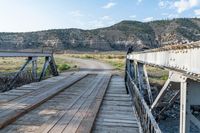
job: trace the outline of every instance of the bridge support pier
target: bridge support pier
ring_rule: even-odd
[[[192,113],[192,111],[195,111],[195,107],[200,106],[200,102],[199,98],[200,94],[200,83],[192,80],[188,80],[184,82],[181,82],[180,100],[180,133],[190,133],[191,127],[191,121],[200,131],[200,122]]]

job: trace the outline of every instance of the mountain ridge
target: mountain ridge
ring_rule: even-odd
[[[128,19],[108,27],[95,29],[91,30],[86,30],[74,28],[66,29],[55,29],[39,31],[29,32],[17,32],[13,33],[1,32],[0,35],[0,50],[6,50],[11,49],[11,50],[34,49],[39,48],[43,46],[53,46],[57,51],[67,50],[96,51],[107,51],[118,50],[122,51],[126,50],[129,46],[133,46],[135,51],[139,51],[139,50],[155,48],[170,44],[184,42],[196,41],[200,40],[200,19],[196,18],[177,18],[179,19],[165,20],[158,20],[149,22],[129,21]]]

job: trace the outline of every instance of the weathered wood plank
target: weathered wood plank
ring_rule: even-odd
[[[133,110],[128,110],[128,108],[126,109],[129,111],[123,110],[108,110],[100,109],[99,111],[99,115],[104,114],[108,114],[108,115],[112,114],[121,115],[134,116],[134,115],[132,111]],[[136,117],[132,117],[134,118]]]
[[[104,80],[103,85],[102,83],[101,88],[95,99],[87,112],[86,116],[84,118],[79,126],[79,127],[76,132],[77,133],[87,133],[91,132],[93,124],[97,115],[99,109],[101,104],[107,88],[108,88],[108,85],[111,78],[111,75],[108,75]]]
[[[106,93],[105,96],[106,96],[110,97],[108,96],[115,97],[129,97],[130,99],[130,96],[126,94],[111,94],[113,93],[110,94]]]
[[[4,95],[0,95],[0,105],[4,103],[6,103],[12,100],[17,98],[19,96],[10,96]]]
[[[138,128],[138,123],[125,123],[115,122],[111,122],[99,121],[97,120],[95,124],[97,125],[106,126],[110,126],[113,127],[111,126],[119,127],[117,126],[122,127],[133,127]]]
[[[6,126],[14,121],[19,117],[24,114],[36,107],[43,103],[57,94],[68,87],[72,85],[76,82],[80,80],[86,76],[87,75],[81,75],[73,78],[70,78],[70,80],[68,80],[63,83],[62,84],[55,87],[54,85],[52,89],[49,89],[51,88],[46,89],[46,91],[42,93],[40,92],[39,94],[33,93],[30,98],[30,95],[26,97],[21,99],[18,101],[12,102],[14,103],[7,106],[7,110],[5,109],[3,109],[3,113],[1,110],[0,115],[0,128],[2,128]],[[70,82],[67,82],[68,81]]]
[[[28,102],[28,99],[29,101],[32,97],[37,96],[44,95],[45,93],[49,93],[49,91],[53,91],[57,90],[58,87],[62,87],[62,85],[65,85],[65,83],[62,82],[64,81],[61,81],[56,84],[48,84],[48,85],[47,87],[47,83],[45,87],[43,85],[43,88],[39,88],[41,89],[37,91],[33,91],[33,92],[21,97],[20,97],[13,102],[10,102],[5,104],[7,107],[7,109],[12,108],[15,106],[17,106],[19,104],[24,104]],[[80,78],[78,77],[74,77],[68,80],[66,80],[66,85],[67,84],[69,84],[69,86],[71,82],[75,80],[76,82],[76,78]],[[85,76],[84,74],[83,77]],[[62,83],[61,85],[59,84]],[[0,112],[1,114],[1,110]]]
[[[83,96],[82,94],[81,96],[77,98],[77,100],[73,105],[72,107],[67,110],[66,110],[61,114],[58,115],[56,120],[53,117],[48,123],[48,124],[41,125],[43,126],[36,132],[40,133],[53,132],[55,131],[58,132],[58,133],[63,131],[66,126],[70,121],[73,117],[74,115],[84,103],[90,93],[92,93],[92,90],[94,90],[98,84],[101,80],[102,79],[96,79],[95,81],[94,79],[92,83],[91,81],[88,87],[87,85],[87,91],[83,92]],[[52,122],[53,120],[53,124]]]
[[[94,101],[91,99],[89,100],[87,100],[81,107],[75,115],[74,113],[74,116],[71,120],[66,126],[66,128],[61,132],[64,133],[70,133],[68,132],[72,133],[75,133],[77,129],[79,126],[79,125],[86,114],[87,111],[90,106],[90,104]],[[56,132],[51,132],[54,133]]]
[[[99,118],[112,119],[128,120],[130,120],[136,121],[136,118],[133,117],[134,114],[132,113],[128,114],[128,115],[124,113],[125,114],[117,114],[119,113],[115,114],[117,113],[113,111],[113,112],[108,113],[104,112],[99,114]]]
[[[104,101],[103,102],[104,107],[105,106],[109,105],[108,106],[110,105],[115,106],[130,106],[128,107],[132,106],[132,105],[131,101],[118,101],[120,100],[116,101],[112,101],[106,100]]]
[[[114,106],[111,105],[107,106],[101,106],[103,107],[99,110],[108,111],[118,111],[122,112],[123,111],[128,112],[132,112],[132,108],[130,108],[126,106]]]
[[[123,128],[119,126],[119,127],[114,126],[116,127],[106,126],[95,126],[93,132],[94,133],[139,133],[139,132],[138,128],[133,128],[135,127],[131,128],[129,127]]]
[[[99,118],[95,120],[98,122],[105,123],[103,122],[108,123],[114,123],[112,124],[116,123],[114,124],[118,123],[123,124],[121,123],[126,124],[137,124],[137,121],[132,120],[128,120],[116,119],[113,118],[113,119],[108,118],[110,119],[106,118]]]
[[[75,101],[76,101],[77,97],[83,93],[88,85],[89,81],[86,80],[91,79],[93,79],[94,76],[92,75],[88,75],[87,77],[81,80],[72,86],[60,93],[37,108],[33,110],[27,114],[22,117],[20,117],[17,121],[12,124],[11,125],[11,126],[17,124],[21,127],[20,125],[26,125],[27,127],[32,126],[30,125],[32,122],[32,125],[41,125],[44,123],[46,123],[50,118],[55,116],[56,115],[60,112],[67,110],[71,104],[72,103]],[[65,95],[67,96],[66,91],[67,93],[69,88],[70,89],[73,88],[81,83],[82,82],[86,83],[85,84],[85,85],[79,88],[76,89],[78,90],[82,90],[82,92],[78,95],[74,95],[69,99],[65,97],[62,96]],[[30,132],[32,133],[36,132],[37,133],[37,130]],[[7,129],[10,128],[10,124],[9,126],[5,128]],[[12,131],[10,132],[14,132],[16,131]],[[67,95],[70,96],[72,95]],[[61,95],[61,100],[60,98]],[[21,133],[20,131],[19,133]]]
[[[87,94],[86,92],[84,96],[83,97],[85,98],[85,102],[84,103],[76,113],[75,113],[73,118],[71,119],[62,132],[63,133],[71,131],[69,132],[71,133],[76,132],[76,131],[85,115],[87,114],[87,111],[91,104],[93,103],[94,99],[98,93],[98,91],[102,86],[103,83],[104,85],[104,76],[101,76],[101,78],[99,78],[99,82],[97,82],[97,83]],[[60,123],[54,126],[54,130],[51,130],[52,133],[56,131],[57,133],[58,131],[55,127],[60,127],[59,125],[65,125],[62,123]],[[65,116],[68,118],[71,116]],[[60,132],[60,128],[59,128],[59,132]],[[63,121],[67,122],[66,120]]]
[[[30,133],[35,131],[38,127],[39,126],[33,125],[29,126],[31,125],[27,126],[28,125],[13,125],[11,126],[9,127],[11,128],[2,129],[0,132],[1,133]]]
[[[104,100],[111,101],[121,101],[125,102],[126,101],[130,102],[131,98],[129,97],[116,97],[106,96],[105,95]]]
[[[133,133],[137,133],[139,132],[138,127],[138,122],[135,114],[132,107],[133,107],[130,96],[126,94],[125,84],[123,80],[117,76],[114,76],[111,80],[111,81],[102,102],[101,107],[99,111],[98,115],[95,121],[92,132],[102,133],[106,133],[110,132],[115,133],[122,132]]]

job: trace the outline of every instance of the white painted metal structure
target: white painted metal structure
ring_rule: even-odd
[[[191,122],[197,126],[200,131],[200,123],[198,119],[192,114],[192,107],[196,106],[200,106],[200,82],[199,84],[200,76],[200,41],[187,44],[169,46],[152,50],[140,52],[133,52],[127,54],[127,60],[133,61],[135,72],[133,73],[142,73],[138,70],[140,65],[139,64],[155,66],[164,68],[169,70],[169,75],[168,79],[165,84],[156,98],[150,106],[150,111],[154,111],[160,102],[167,89],[172,89],[173,84],[179,84],[178,88],[180,92],[180,129],[180,133],[190,133],[190,126]],[[174,96],[168,104],[172,104],[178,96]],[[140,83],[140,77],[137,77],[135,81]],[[177,95],[179,94],[178,91]]]
[[[148,51],[132,53],[128,55],[127,56],[128,59],[135,60],[142,63],[151,65],[155,65],[161,67],[167,68],[175,70],[182,72],[184,72],[187,74],[200,77],[200,41],[198,42],[197,42],[185,45],[175,45],[157,49],[152,50]]]

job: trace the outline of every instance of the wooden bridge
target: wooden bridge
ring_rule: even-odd
[[[71,133],[76,132],[120,132],[124,131],[132,133],[135,132],[135,133],[139,132],[139,128],[137,118],[132,105],[131,97],[127,95],[123,78],[119,76],[108,74],[92,74],[75,72],[77,73],[68,73],[42,81],[38,83],[33,83],[5,92],[0,95],[0,128],[2,128],[0,132],[20,132],[33,132],[37,133],[50,132],[58,133],[65,132]]]
[[[180,133],[192,133],[191,126],[191,121],[198,129],[200,126],[199,121],[193,114],[196,107],[200,105],[198,97],[199,97],[200,61],[199,63],[200,52],[199,41],[191,44],[171,46],[143,52],[133,52],[131,47],[127,53],[125,78],[122,77],[111,71],[100,70],[96,71],[89,71],[69,72],[61,74],[55,74],[55,77],[25,85],[7,91],[0,94],[0,133],[44,133],[48,132],[55,133],[87,133],[91,132],[98,133],[119,133],[123,132],[128,133],[161,133],[159,125],[155,119],[157,118],[172,105],[177,98],[180,97]],[[151,88],[149,84],[148,75],[144,65],[150,65],[156,67],[160,67],[170,71],[168,79],[163,87],[157,96],[153,96]],[[167,102],[163,103],[163,97],[169,89],[176,89],[175,94]],[[52,55],[40,55],[45,58],[49,57],[44,65],[44,69],[53,57]],[[26,55],[29,58],[40,56],[35,54],[31,55]],[[52,68],[56,71],[55,63]],[[162,104],[166,106],[158,106]]]

